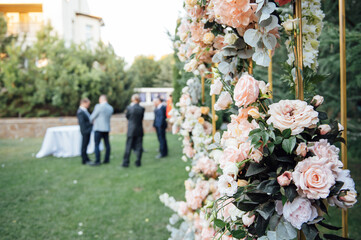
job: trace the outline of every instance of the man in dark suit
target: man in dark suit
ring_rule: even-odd
[[[90,137],[92,129],[92,125],[90,121],[90,115],[87,109],[88,109],[90,105],[90,101],[88,98],[84,98],[80,100],[80,105],[77,111],[77,116],[80,127],[80,129],[82,136],[81,154],[82,160],[82,164],[86,164],[90,163],[90,160],[87,154],[87,149],[90,139]]]
[[[126,116],[128,120],[128,129],[127,134],[126,149],[124,155],[122,167],[129,167],[129,162],[130,154],[132,149],[134,150],[137,158],[135,163],[137,167],[141,167],[141,160],[143,149],[142,145],[143,141],[143,134],[144,136],[142,121],[143,121],[145,109],[139,105],[140,99],[138,94],[134,94],[131,99],[131,105],[127,107]]]
[[[154,109],[155,119],[153,125],[153,126],[156,130],[156,131],[160,146],[160,154],[155,157],[157,158],[162,158],[167,156],[168,154],[168,150],[166,138],[166,130],[167,126],[166,117],[166,108],[162,102],[162,101],[159,97],[154,99],[155,111]]]

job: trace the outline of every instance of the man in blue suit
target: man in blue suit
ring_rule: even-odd
[[[110,119],[114,111],[112,106],[108,104],[106,95],[101,95],[99,98],[99,104],[96,104],[95,108],[90,117],[91,122],[93,122],[93,129],[95,132],[94,136],[95,144],[95,151],[96,161],[91,165],[96,166],[100,165],[100,152],[99,147],[101,139],[103,138],[106,149],[105,158],[103,163],[106,164],[110,162],[110,153],[111,149],[109,141],[110,123]]]
[[[157,158],[162,158],[167,156],[168,154],[168,150],[166,138],[166,130],[167,126],[166,117],[166,108],[162,102],[162,101],[159,97],[154,99],[155,111],[154,109],[155,119],[153,125],[153,126],[156,130],[156,131],[160,146],[160,154],[155,157]]]
[[[88,98],[84,98],[80,100],[80,105],[77,111],[77,115],[78,121],[79,124],[82,137],[81,154],[82,160],[82,164],[88,164],[91,162],[87,154],[87,148],[90,141],[90,138],[92,129],[92,125],[90,121],[90,115],[88,111],[88,109],[90,105],[90,101]]]

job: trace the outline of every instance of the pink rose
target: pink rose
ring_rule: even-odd
[[[286,202],[283,208],[283,214],[285,219],[289,222],[296,228],[300,230],[303,223],[306,223],[315,219],[318,215],[316,207],[312,206],[311,202],[308,199],[300,197],[296,197],[292,203],[288,201],[289,202]]]
[[[297,164],[293,173],[292,174],[293,180],[297,188],[298,193],[303,197],[305,196],[310,199],[314,199],[327,198],[330,192],[330,188],[335,184],[335,176],[334,176],[331,168],[333,164],[328,163],[328,159],[324,158],[319,159],[316,155],[315,157],[310,157],[302,161]]]
[[[256,101],[258,97],[259,93],[259,82],[247,73],[243,73],[241,77],[238,81],[235,87],[234,92],[234,96],[235,104],[239,107],[243,106],[246,107]]]
[[[299,143],[297,148],[296,150],[296,154],[300,156],[305,157],[307,153],[307,147],[306,143],[302,142],[300,143]]]
[[[250,214],[250,212],[248,212],[242,216],[242,221],[244,225],[248,227],[253,224],[253,223],[255,219],[255,215],[249,216]]]
[[[283,187],[287,186],[291,183],[292,177],[292,173],[289,171],[285,171],[283,174],[277,177],[277,181],[279,184],[279,185]]]
[[[331,129],[330,125],[326,124],[322,124],[324,125],[321,125],[317,128],[320,130],[320,134],[323,135],[324,135],[330,132],[331,130]]]
[[[232,99],[231,95],[227,92],[223,91],[220,95],[215,105],[214,104],[214,108],[216,111],[223,110],[227,109],[232,103],[233,102]]]
[[[270,118],[267,121],[267,125],[272,123],[275,127],[282,131],[290,128],[292,131],[291,135],[296,135],[302,132],[306,128],[314,128],[319,121],[318,116],[318,112],[315,111],[312,106],[306,104],[306,102],[299,100],[282,100],[277,103],[271,104],[269,107],[268,114],[270,114]]]

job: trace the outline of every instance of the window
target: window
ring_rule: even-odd
[[[91,48],[92,43],[93,39],[93,26],[88,24],[86,25],[85,34],[85,40],[86,38],[85,42],[87,47],[90,48]]]

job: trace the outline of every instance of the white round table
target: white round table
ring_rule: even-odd
[[[52,127],[47,129],[40,151],[36,154],[36,158],[41,158],[50,155],[57,157],[73,157],[81,155],[81,147],[82,137],[79,125],[74,125],[72,126],[66,126]],[[90,154],[94,152],[94,133],[92,132],[89,144],[87,149],[87,153]],[[102,150],[102,145],[100,147]]]

